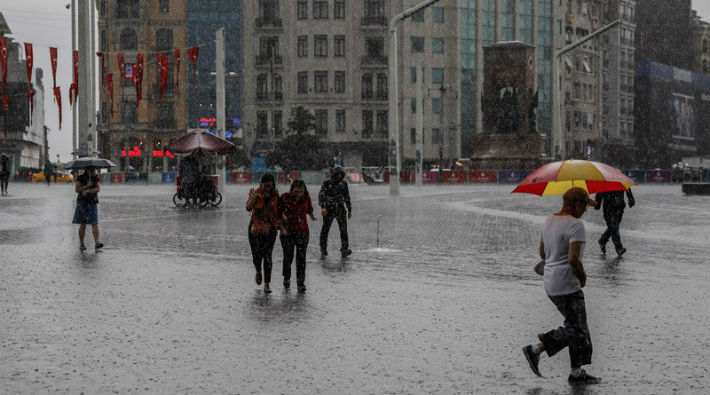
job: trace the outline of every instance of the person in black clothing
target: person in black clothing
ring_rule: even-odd
[[[624,198],[624,191],[612,191],[597,193],[595,197],[596,202],[595,209],[598,210],[603,206],[603,213],[607,228],[598,241],[602,253],[606,255],[606,245],[610,237],[611,238],[618,256],[622,256],[626,251],[621,242],[619,231],[620,225],[626,205]],[[626,189],[625,193],[627,197],[629,208],[635,206],[635,200],[630,189]]]
[[[337,220],[340,232],[341,244],[341,254],[344,258],[352,253],[349,247],[347,228],[347,219],[351,218],[352,214],[352,207],[347,183],[343,180],[345,175],[344,171],[339,167],[335,166],[331,172],[331,178],[323,182],[318,197],[318,203],[321,208],[321,213],[323,217],[323,224],[320,235],[320,249],[323,256],[327,256],[327,246],[329,230],[334,219]]]
[[[0,170],[0,193],[3,195],[7,195],[8,182],[10,174],[10,173],[4,161],[3,160]]]
[[[91,225],[93,237],[95,242],[95,250],[99,250],[104,246],[99,239],[98,214],[98,210],[97,206],[98,202],[98,194],[100,190],[100,178],[95,168],[87,168],[86,171],[75,179],[75,191],[77,195],[76,207],[72,223],[80,225],[79,230],[80,251],[87,250],[84,241],[87,223]]]

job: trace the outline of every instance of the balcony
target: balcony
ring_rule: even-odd
[[[387,18],[384,16],[366,16],[361,18],[361,25],[367,27],[386,27],[387,25]]]
[[[388,61],[387,56],[381,55],[372,56],[366,55],[361,57],[361,65],[367,67],[387,67]]]
[[[255,61],[256,65],[259,66],[271,66],[272,56],[268,55],[257,55]],[[283,61],[282,56],[278,55],[274,55],[276,56],[273,56],[273,62],[274,66],[281,66]]]
[[[283,101],[283,93],[279,91],[271,93],[263,92],[257,92],[256,97],[256,101],[259,102],[279,101]]]
[[[255,27],[258,29],[283,29],[283,23],[281,18],[273,17],[266,17],[262,18],[255,18]]]

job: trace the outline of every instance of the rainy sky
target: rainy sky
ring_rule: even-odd
[[[71,160],[72,143],[71,132],[72,126],[71,112],[67,103],[63,102],[63,114],[62,129],[58,131],[58,111],[52,95],[51,88],[52,81],[48,46],[58,47],[58,61],[57,84],[62,87],[62,95],[66,96],[68,87],[71,82],[71,11],[65,7],[71,0],[0,0],[0,9],[8,24],[13,32],[12,36],[17,43],[29,42],[34,45],[35,67],[43,68],[45,72],[44,76],[45,94],[45,123],[51,130],[49,135],[50,159],[55,160],[58,153],[62,161]],[[710,0],[692,0],[692,6],[704,20],[710,22]]]

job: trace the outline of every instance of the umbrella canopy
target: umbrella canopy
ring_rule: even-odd
[[[84,157],[67,163],[62,166],[63,169],[80,169],[93,167],[96,168],[107,168],[117,166],[109,160],[101,158],[91,157]]]
[[[165,149],[175,153],[203,156],[225,155],[236,151],[236,147],[233,143],[199,129],[188,133],[174,141],[170,142]]]
[[[591,194],[610,191],[623,191],[635,184],[630,178],[611,166],[597,162],[582,160],[567,160],[545,164],[531,173],[511,192],[516,193],[529,193],[541,196],[556,195],[562,195],[569,189],[573,187],[581,187]]]

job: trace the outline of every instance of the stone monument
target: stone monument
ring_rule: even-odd
[[[484,85],[482,102],[483,124],[483,132],[473,135],[474,153],[471,159],[472,169],[534,169],[548,161],[544,154],[544,136],[538,133],[536,128],[537,94],[535,81],[536,71],[536,62],[535,47],[521,42],[506,42],[484,47]]]

